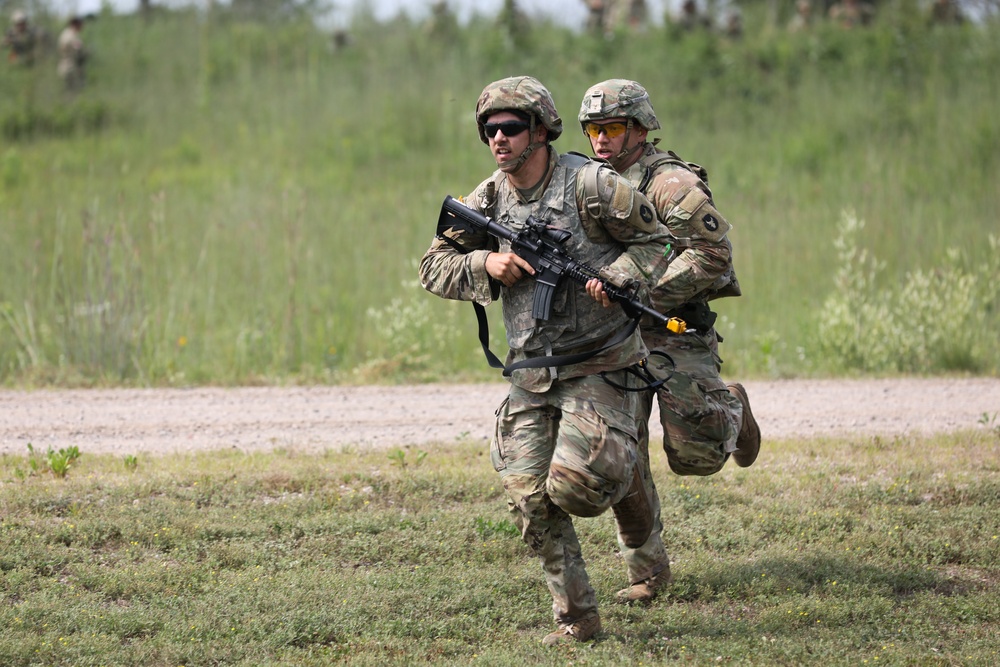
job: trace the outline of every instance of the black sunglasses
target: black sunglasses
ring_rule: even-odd
[[[484,126],[485,133],[488,138],[495,138],[498,130],[503,132],[504,135],[509,138],[516,136],[529,129],[530,125],[527,121],[514,120],[516,121],[505,121],[497,123],[485,123]]]

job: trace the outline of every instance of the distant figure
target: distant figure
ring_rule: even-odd
[[[688,32],[698,29],[707,29],[711,27],[711,22],[709,17],[701,13],[698,7],[696,0],[684,0],[679,14],[672,18],[672,24],[677,28],[684,32]]]
[[[941,25],[958,25],[965,22],[965,17],[962,12],[957,0],[935,0],[931,6],[930,15],[931,23]]]
[[[350,34],[346,29],[338,28],[333,31],[331,35],[331,39],[330,43],[333,51],[336,53],[343,51],[350,43]]]
[[[859,27],[867,26],[871,24],[874,18],[875,12],[874,6],[867,2],[863,2],[860,0],[843,0],[833,5],[832,5],[829,11],[829,17],[840,27],[849,29]]]
[[[433,38],[450,42],[457,35],[458,27],[457,19],[445,0],[440,0],[431,4],[431,16],[426,26],[427,32]]]
[[[85,83],[85,64],[89,55],[82,39],[83,17],[75,16],[70,19],[58,40],[58,48],[59,60],[57,70],[64,83],[66,90],[75,93],[82,89]]]
[[[812,28],[813,22],[812,5],[810,0],[797,0],[796,5],[796,13],[790,20],[787,27],[788,31],[794,33],[808,32]]]
[[[620,28],[624,27],[633,32],[638,32],[645,29],[648,16],[648,12],[645,0],[615,0],[607,4],[605,15],[605,33],[613,33]]]
[[[604,28],[605,14],[607,10],[607,4],[606,0],[583,0],[587,7],[588,11],[588,15],[586,25],[587,32],[595,36],[601,36],[604,32]]]
[[[9,48],[8,55],[8,62],[12,64],[27,67],[31,67],[34,63],[39,41],[39,32],[29,24],[27,15],[24,11],[15,10],[11,18],[11,27],[5,32],[2,43],[4,47]]]
[[[631,0],[629,8],[629,12],[627,17],[629,28],[634,31],[641,31],[645,29],[648,19],[648,9],[645,0]]]
[[[726,38],[737,40],[742,38],[744,29],[742,10],[738,7],[734,5],[726,9],[721,28],[722,33]]]
[[[504,0],[503,6],[497,17],[497,25],[505,35],[509,43],[515,47],[519,48],[522,46],[530,28],[529,20],[527,16],[518,6],[516,0]]]

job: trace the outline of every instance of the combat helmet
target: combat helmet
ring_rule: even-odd
[[[27,22],[27,14],[22,10],[18,9],[13,12],[11,18],[11,23],[15,25]]]
[[[610,79],[597,84],[588,89],[583,99],[579,115],[579,120],[582,126],[589,121],[602,120],[614,118],[625,118],[636,123],[648,131],[660,129],[660,125],[650,102],[648,94],[644,87],[634,81],[622,79]]]
[[[563,131],[562,121],[559,117],[551,94],[541,82],[531,76],[517,76],[498,80],[486,86],[478,100],[476,108],[476,119],[480,137],[484,144],[488,144],[484,126],[488,116],[501,111],[509,111],[520,112],[528,115],[532,133],[536,128],[536,123],[540,122],[548,131],[548,140],[552,141],[559,137]]]

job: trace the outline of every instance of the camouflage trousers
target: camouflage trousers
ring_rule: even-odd
[[[713,329],[705,336],[694,334],[667,337],[643,335],[649,349],[667,353],[676,366],[672,377],[664,388],[656,392],[664,436],[664,448],[671,470],[680,475],[709,475],[719,471],[734,449],[742,418],[742,404],[728,390],[720,377],[721,361],[717,353],[718,341]],[[638,438],[637,455],[644,483],[654,517],[653,530],[645,544],[633,549],[626,546],[619,531],[618,546],[625,562],[630,584],[638,583],[660,573],[670,563],[661,537],[662,527],[659,497],[650,471],[648,423],[652,410],[654,392],[640,392],[637,424]],[[662,377],[670,367],[659,355],[651,355],[647,361],[654,376]]]
[[[626,565],[629,585],[641,582],[658,574],[667,568],[669,561],[661,536],[663,526],[660,513],[661,508],[657,490],[651,473],[648,443],[648,411],[647,416],[639,425],[640,432],[637,450],[637,464],[640,468],[643,483],[654,520],[650,536],[642,546],[633,549],[626,545],[619,529],[617,538],[619,550]],[[641,392],[639,401],[645,401],[642,395],[648,395],[650,404],[652,392]]]
[[[664,352],[673,360],[675,368],[671,379],[656,394],[664,436],[663,446],[671,470],[678,475],[710,475],[719,472],[735,448],[742,421],[742,404],[727,388],[720,376],[721,366],[716,333],[713,328],[705,335],[695,333],[673,336],[659,334],[654,337],[644,332],[644,339],[650,350]],[[652,394],[645,391],[640,397],[639,423],[639,442],[648,442],[648,420],[652,411]],[[665,368],[669,369],[662,358],[652,354],[648,359],[653,376],[661,377]]]
[[[521,532],[523,540],[540,560],[553,602],[553,611],[557,623],[568,624],[597,612],[596,594],[590,584],[571,516],[598,516],[624,497],[630,484],[636,460],[636,422],[637,394],[612,387],[596,375],[555,381],[546,393],[533,393],[513,386],[497,412],[496,432],[491,448],[491,460],[501,477],[508,499],[508,508]],[[631,377],[620,371],[608,375],[620,384],[632,383]]]

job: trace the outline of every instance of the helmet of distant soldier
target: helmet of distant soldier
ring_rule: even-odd
[[[582,126],[591,121],[619,118],[630,119],[648,131],[660,129],[660,125],[650,102],[648,93],[644,87],[634,81],[622,79],[611,79],[596,84],[587,90],[582,102],[578,118]]]
[[[20,10],[15,10],[12,14],[11,20],[14,25],[28,22],[27,21],[27,15],[24,11]]]
[[[552,141],[559,137],[563,130],[562,121],[559,117],[551,94],[541,82],[531,76],[518,76],[498,80],[485,87],[477,102],[476,111],[476,119],[480,137],[483,143],[489,144],[484,127],[488,116],[503,111],[509,111],[527,115],[531,120],[533,130],[537,121],[548,130],[548,140]]]

